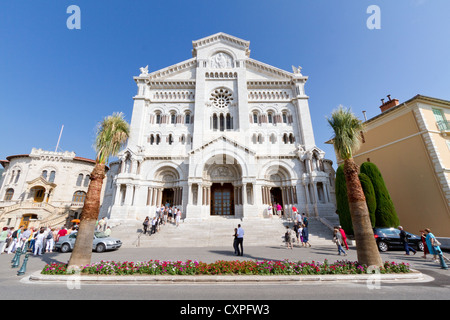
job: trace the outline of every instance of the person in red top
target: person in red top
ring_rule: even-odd
[[[343,241],[343,243],[345,246],[348,251],[349,249],[347,242],[347,238],[344,230],[340,225],[339,228],[339,232],[341,233]]]
[[[62,229],[58,231],[57,236],[57,240],[58,242],[59,238],[64,236],[67,235],[67,230],[64,226]]]

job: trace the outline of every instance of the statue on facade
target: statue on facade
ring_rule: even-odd
[[[140,68],[140,72],[141,72],[140,76],[144,76],[148,75],[148,64],[145,68],[143,67]]]
[[[303,67],[299,66],[297,67],[293,66],[292,67],[294,74],[303,75],[301,74],[302,68]]]

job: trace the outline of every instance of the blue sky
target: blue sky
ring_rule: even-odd
[[[149,65],[150,72],[191,58],[192,41],[219,32],[224,32],[249,41],[252,58],[291,72],[291,65],[303,67],[303,74],[310,77],[306,87],[317,146],[326,152],[326,157],[336,162],[332,147],[323,143],[333,135],[325,119],[340,104],[350,107],[362,119],[362,110],[366,110],[369,118],[379,114],[380,100],[389,94],[403,102],[419,94],[450,100],[450,18],[450,0],[400,0],[392,1],[370,0],[315,1],[307,0],[174,1],[58,0],[0,0],[0,159],[5,159],[8,155],[29,153],[33,147],[54,151],[62,124],[64,129],[59,149],[76,152],[80,157],[95,158],[95,152],[92,147],[96,124],[104,117],[116,111],[123,111],[130,122],[136,86],[132,78],[139,74],[139,67]],[[66,27],[67,7],[74,4],[81,8],[81,30],[70,30]],[[381,30],[369,30],[366,25],[368,5],[378,5],[381,10]]]

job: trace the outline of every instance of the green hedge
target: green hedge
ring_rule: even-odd
[[[362,173],[361,172],[358,176],[362,186],[366,200],[367,206],[369,211],[370,219],[372,224],[372,228],[376,226],[376,211],[377,205],[375,191],[372,183],[370,179],[366,174]]]
[[[372,183],[375,193],[376,201],[376,210],[375,214],[376,218],[376,227],[399,227],[399,219],[395,209],[394,205],[384,181],[380,171],[379,170],[376,165],[370,162],[364,162],[360,168],[360,172],[366,174],[370,179]]]
[[[341,165],[337,168],[336,175],[335,192],[336,196],[337,208],[340,224],[346,233],[350,235],[354,234],[353,228],[349,206],[348,201],[347,190],[344,172],[343,167],[345,166]]]

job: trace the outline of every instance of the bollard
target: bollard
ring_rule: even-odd
[[[24,261],[21,268],[20,269],[17,274],[18,276],[23,275],[25,274],[26,270],[27,263],[28,261],[29,255],[27,252],[25,255]]]
[[[12,261],[12,268],[17,268],[19,266],[20,262],[20,257],[22,254],[22,250],[21,248],[17,248],[16,253]]]

